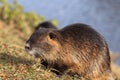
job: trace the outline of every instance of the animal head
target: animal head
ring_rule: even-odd
[[[39,57],[44,60],[47,60],[51,62],[52,61],[56,61],[54,60],[58,59],[58,56],[60,52],[61,43],[60,45],[58,34],[56,30],[52,29],[41,28],[43,29],[39,29],[34,32],[26,42],[25,49],[29,54],[35,56],[35,57]]]

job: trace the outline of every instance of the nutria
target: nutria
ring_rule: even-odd
[[[50,28],[57,29],[57,27],[53,25],[50,21],[45,21],[41,23],[37,25],[38,26],[34,29],[37,30],[43,28]]]
[[[112,80],[113,78],[113,77],[110,65],[110,59],[109,50],[106,42],[104,38],[95,30],[88,25],[80,23],[75,23],[77,24],[72,24],[67,26],[62,29],[58,30],[59,29],[54,29],[50,28],[50,29],[45,28],[39,29],[34,32],[26,43],[26,44],[25,48],[28,53],[36,57],[41,57],[39,58],[43,61],[43,65],[47,66],[45,67],[53,68],[58,75],[68,74],[71,75],[76,75],[80,77],[83,77],[90,80]]]

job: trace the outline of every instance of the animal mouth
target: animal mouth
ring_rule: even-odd
[[[36,58],[41,58],[41,56],[37,53],[35,53],[34,56]]]
[[[32,49],[32,50],[25,49],[28,54],[35,57],[39,57],[39,55],[40,54],[36,53],[36,51]]]
[[[33,48],[30,50],[25,48],[25,51],[31,56],[35,57],[36,58],[40,58],[42,60],[43,59],[44,61],[45,58],[43,54],[42,54],[40,50],[38,51],[37,49],[33,49]]]
[[[28,53],[32,56],[34,56],[36,58],[40,57],[40,56],[37,52],[33,51],[29,51]]]

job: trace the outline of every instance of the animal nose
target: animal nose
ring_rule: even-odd
[[[32,49],[29,43],[26,43],[25,48],[27,50],[31,50]]]

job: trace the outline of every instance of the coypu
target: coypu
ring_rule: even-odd
[[[67,26],[62,29],[58,30],[59,29],[48,28],[50,29],[45,28],[39,29],[34,32],[31,36],[26,43],[26,44],[25,48],[28,53],[36,57],[40,57],[43,62],[42,64],[47,67],[55,69],[52,71],[54,72],[58,75],[68,74],[71,75],[75,75],[91,80],[113,80],[113,76],[110,65],[110,56],[108,47],[106,42],[104,38],[95,30],[88,25],[80,23],[75,23],[77,24],[72,24]]]
[[[37,25],[38,26],[34,29],[37,30],[43,28],[50,28],[57,29],[57,27],[55,27],[50,21],[47,21],[43,22]]]

